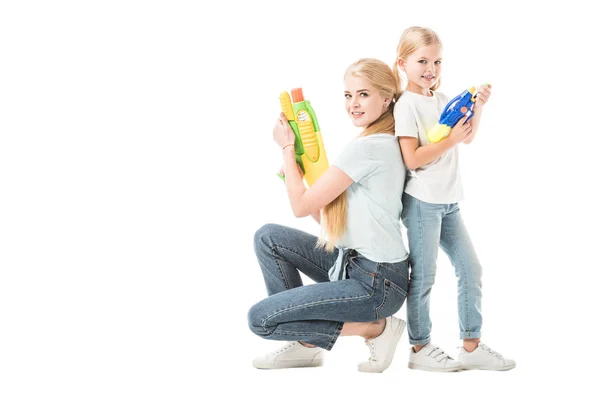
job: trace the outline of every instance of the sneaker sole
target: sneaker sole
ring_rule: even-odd
[[[418,364],[410,363],[408,363],[408,367],[409,369],[426,371],[429,372],[455,372],[465,369],[462,365],[460,366],[448,368],[439,368],[423,366]]]
[[[283,361],[271,363],[265,363],[253,361],[253,367],[260,369],[277,369],[296,368],[300,368],[321,367],[324,363],[323,358],[318,360],[308,361],[303,360]]]
[[[484,365],[470,366],[465,366],[461,369],[468,370],[477,370],[498,371],[507,371],[512,369],[516,367],[516,364],[511,364],[513,365],[509,365],[498,367],[492,366],[494,367],[489,367]]]
[[[395,353],[397,345],[403,333],[407,323],[403,320],[399,320],[398,326],[394,332],[393,340],[392,342],[391,351],[389,359],[386,359],[382,365],[374,369],[370,364],[366,365],[359,364],[358,368],[359,372],[374,373],[380,373],[387,369],[391,364],[393,360]]]

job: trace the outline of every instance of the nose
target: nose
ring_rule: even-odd
[[[360,107],[360,103],[358,97],[359,96],[355,97],[354,97],[351,104],[351,108],[358,108]]]

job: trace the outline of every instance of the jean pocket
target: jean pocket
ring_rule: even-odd
[[[376,310],[377,319],[385,318],[394,314],[400,310],[407,296],[407,292],[399,286],[390,280],[384,278],[384,290],[382,302],[380,306]]]
[[[378,274],[378,264],[376,263],[361,257],[350,257],[347,268],[349,278],[357,280],[363,285],[370,295],[373,295],[375,287],[375,281]]]

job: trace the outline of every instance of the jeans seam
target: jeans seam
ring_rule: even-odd
[[[382,264],[382,268],[387,268],[399,274],[404,277],[408,282],[409,278],[405,272],[400,270],[400,269],[394,267],[392,264],[388,263],[380,263]]]
[[[306,262],[310,264],[324,274],[328,276],[328,271],[324,271],[321,266],[313,262],[302,255],[291,249],[279,244],[275,244],[274,243],[273,248],[277,248],[277,250],[281,249],[286,250],[292,253],[302,259]]]
[[[337,299],[330,299],[317,301],[315,302],[307,303],[300,305],[292,306],[282,309],[278,310],[275,312],[266,316],[262,319],[261,324],[266,331],[266,322],[274,317],[286,312],[302,308],[308,308],[312,306],[328,303],[338,302],[343,301],[351,301],[358,300],[371,297],[372,296],[368,295],[362,295],[354,297],[345,298]]]
[[[331,335],[331,339],[330,341],[325,349],[326,350],[331,350],[336,341],[340,334],[344,324],[343,322],[339,322],[336,331]]]
[[[277,331],[277,335],[286,336],[306,336],[319,337],[323,336],[328,337],[331,335],[327,333],[317,332],[312,332],[294,331],[288,330],[290,331],[278,332]],[[277,329],[273,330],[274,331]]]
[[[380,312],[385,306],[389,295],[391,290],[395,290],[402,295],[406,299],[407,294],[400,286],[396,284],[392,281],[390,279],[384,278],[382,282],[383,288],[383,296],[381,304],[376,308],[376,318],[381,320],[382,316]]]
[[[288,281],[284,273],[283,272],[283,267],[280,263],[280,261],[278,257],[283,257],[282,256],[278,251],[277,245],[273,245],[271,248],[272,255],[274,260],[276,264],[282,280],[285,286],[286,291],[287,290],[291,289]]]
[[[351,264],[362,273],[372,277],[375,278],[377,278],[379,274],[379,264],[375,273],[368,271],[367,270],[362,268],[359,264],[354,261],[354,257],[348,259],[348,264],[352,263]]]
[[[422,292],[424,281],[424,275],[425,269],[423,264],[424,256],[424,248],[423,244],[424,238],[424,233],[423,235],[424,228],[422,218],[421,202],[417,200],[417,211],[419,226],[418,232],[419,236],[419,240],[418,242],[420,246],[418,250],[420,253],[421,264],[420,279],[420,286],[418,293]],[[417,307],[417,336],[421,338],[421,318],[420,307]]]
[[[468,281],[469,277],[466,271],[465,264],[455,246],[454,243],[444,229],[442,229],[442,233],[447,240],[450,244],[457,261],[460,263],[461,273],[465,282],[465,284],[468,288]],[[465,290],[464,293],[463,309],[465,310],[465,323],[466,327],[465,332],[470,332],[469,314],[468,299],[468,290]]]

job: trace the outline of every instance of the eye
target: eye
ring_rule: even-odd
[[[419,60],[418,62],[421,64],[424,64],[428,61],[424,60]]]
[[[436,61],[435,62],[436,65],[439,65],[443,62],[440,60]]]
[[[362,97],[368,97],[368,94],[365,92],[361,92],[360,95]]]
[[[344,95],[346,99],[350,99],[351,97],[351,95],[350,94],[346,94]]]

